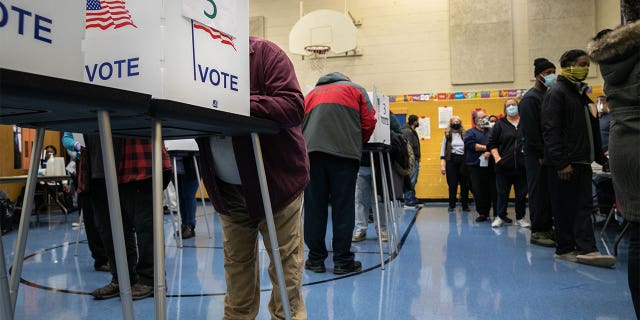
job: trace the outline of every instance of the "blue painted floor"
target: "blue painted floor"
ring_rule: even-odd
[[[327,259],[328,273],[320,274],[305,271],[303,288],[309,319],[631,319],[635,317],[627,284],[627,243],[621,243],[618,263],[614,269],[605,269],[563,261],[554,261],[554,250],[529,244],[530,231],[512,225],[492,230],[489,222],[475,223],[475,213],[460,212],[448,213],[446,205],[430,203],[419,210],[405,209],[400,222],[401,250],[394,258],[385,253],[386,269],[382,270],[378,243],[371,223],[367,240],[352,245],[357,257],[363,264],[363,273],[338,277],[331,273],[331,258]],[[77,230],[70,225],[78,217],[72,213],[66,222],[63,215],[42,216],[39,226],[31,223],[15,319],[118,319],[122,317],[119,298],[96,302],[88,293],[110,281],[110,274],[95,271],[83,233],[76,257],[74,253]],[[220,227],[216,216],[213,221],[212,238],[208,237],[204,216],[199,207],[196,239],[185,240],[183,249],[178,249],[173,238],[169,215],[165,215],[167,291],[167,319],[221,319],[225,287]],[[154,311],[154,300],[150,298],[133,302],[137,319],[151,319]],[[269,319],[267,307],[271,287],[264,267],[261,273],[263,291],[259,319]],[[16,231],[12,231],[2,238],[9,268],[13,255]],[[263,267],[269,262],[263,247],[260,258]],[[615,230],[610,229],[609,236],[613,237]]]

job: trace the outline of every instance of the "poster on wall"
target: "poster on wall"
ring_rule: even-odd
[[[442,107],[438,107],[438,128],[442,129],[444,128],[448,128],[450,119],[453,115],[453,108],[451,107],[444,106]]]
[[[426,117],[423,117],[419,119],[419,124],[417,128],[416,129],[419,139],[423,140],[426,139],[431,139],[430,130],[430,118]]]

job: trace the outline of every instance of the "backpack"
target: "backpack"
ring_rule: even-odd
[[[402,176],[406,176],[410,174],[414,170],[415,162],[415,156],[412,148],[408,140],[404,138],[402,134],[391,132],[391,157],[393,164],[393,170],[398,173]]]

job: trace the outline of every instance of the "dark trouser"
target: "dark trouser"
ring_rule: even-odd
[[[640,318],[640,223],[636,222],[629,222],[629,246],[628,269],[628,283],[635,311],[637,317]]]
[[[579,254],[586,254],[597,251],[591,217],[593,205],[591,191],[592,171],[590,165],[580,164],[572,164],[573,172],[569,181],[560,180],[557,173],[554,169],[550,169],[548,173],[549,181],[549,190],[551,197],[552,210],[556,232],[556,254],[564,254],[570,252],[575,251]]]
[[[91,201],[91,196],[89,192],[78,193],[78,204],[82,211],[83,218],[87,240],[91,255],[94,260],[94,267],[99,267],[108,263],[108,259],[97,225]]]
[[[460,193],[461,203],[463,207],[468,206],[469,186],[469,181],[466,164],[464,162],[464,157],[462,156],[451,155],[452,160],[446,160],[446,176],[449,194],[449,207],[453,208],[456,206],[458,185],[460,185]]]
[[[304,197],[304,240],[309,250],[308,259],[315,265],[322,264],[328,255],[325,239],[328,217],[328,205],[331,204],[333,234],[332,241],[334,266],[345,267],[354,261],[354,255],[351,251],[351,240],[355,222],[355,188],[359,166],[358,160],[344,158],[318,152],[313,152],[309,154],[310,166],[310,181],[306,189]]]
[[[482,215],[489,216],[492,205],[494,209],[494,214],[496,213],[497,203],[496,187],[495,182],[496,184],[495,174],[493,168],[474,166],[468,166],[471,177],[471,185],[473,189],[476,211]]]
[[[154,273],[153,252],[153,241],[152,188],[151,179],[120,184],[118,188],[119,194],[129,274],[131,284],[138,282],[146,285],[153,286]],[[108,199],[104,180],[93,179],[91,183],[91,198],[97,224],[111,267],[112,278],[117,279],[117,275],[111,225],[109,215]]]
[[[497,204],[497,214],[502,218],[507,216],[507,210],[509,194],[512,186],[513,185],[515,193],[515,203],[516,219],[519,220],[524,218],[526,213],[526,197],[527,193],[526,182],[526,178],[524,170],[513,173],[496,173]]]
[[[532,226],[531,227],[532,232],[550,231],[553,226],[553,220],[551,212],[551,207],[549,193],[546,189],[548,177],[548,173],[549,167],[540,165],[537,158],[528,156],[525,159],[526,174],[529,199],[529,213]]]

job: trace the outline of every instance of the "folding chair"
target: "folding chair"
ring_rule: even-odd
[[[600,238],[608,253],[610,253],[606,243],[605,234],[606,229],[608,226],[612,218],[616,219],[615,218],[616,215],[620,215],[619,202],[616,197],[614,207],[610,211],[607,216],[605,223],[600,233]],[[615,238],[614,243],[614,256],[617,256],[618,252],[618,248],[619,244],[626,233],[630,225],[627,220],[623,220],[622,225],[622,229],[618,233]]]

